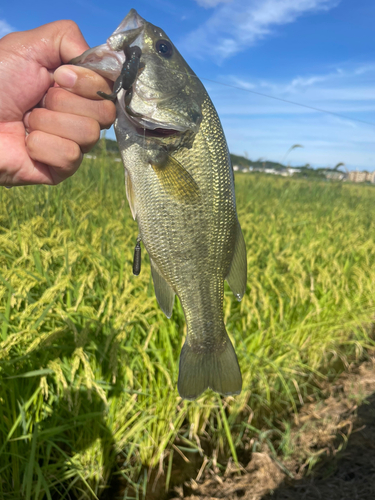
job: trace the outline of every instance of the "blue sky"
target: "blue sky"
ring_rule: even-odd
[[[375,169],[375,38],[374,34],[375,0],[139,0],[133,3],[96,0],[65,0],[59,3],[42,0],[22,1],[4,2],[0,9],[0,36],[15,30],[25,30],[59,19],[72,19],[78,24],[90,46],[102,44],[133,6],[141,16],[164,29],[207,88],[221,118],[231,153],[240,154],[247,153],[250,159],[282,160],[290,146],[297,143],[304,147],[292,150],[285,161],[292,165],[333,166],[343,161],[348,169]],[[220,83],[238,87],[338,113],[346,117],[326,114],[222,85]],[[368,125],[349,118],[374,123]]]

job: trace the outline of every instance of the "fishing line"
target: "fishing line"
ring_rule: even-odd
[[[375,126],[375,123],[364,120],[357,118],[350,117],[336,112],[330,111],[320,108],[315,107],[286,99],[278,97],[255,91],[241,87],[229,84],[224,83],[210,79],[193,75],[189,73],[189,76],[195,77],[195,78],[213,83],[223,86],[246,92],[260,96],[265,97],[286,103],[302,107],[316,111],[322,113],[324,113],[352,121],[360,122],[361,123],[372,126]]]
[[[335,112],[330,111],[304,104],[289,100],[270,95],[262,93],[241,87],[236,86],[219,82],[205,78],[201,78],[201,79],[224,86],[251,93],[257,95],[270,98],[276,100],[290,104],[296,105],[302,107],[324,113],[332,115],[349,120],[358,122],[373,126],[375,126],[375,123],[356,118],[354,118]]]

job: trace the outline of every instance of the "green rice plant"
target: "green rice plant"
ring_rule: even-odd
[[[112,495],[117,480],[128,497],[143,498],[147,489],[164,480],[163,492],[176,480],[173,470],[178,456],[187,467],[213,467],[218,474],[231,456],[238,462],[251,441],[267,435],[278,419],[284,419],[289,412],[296,412],[308,394],[319,389],[321,381],[332,378],[374,346],[369,327],[373,320],[375,295],[374,187],[289,179],[253,174],[236,176],[237,204],[248,252],[248,285],[245,297],[238,303],[226,285],[224,311],[226,324],[237,351],[243,375],[243,390],[240,396],[223,399],[208,391],[195,402],[181,402],[176,389],[179,353],[186,333],[182,309],[177,299],[171,320],[165,317],[155,301],[148,257],[144,255],[141,275],[135,278],[131,272],[137,229],[126,203],[122,164],[105,158],[105,152],[96,160],[86,160],[76,175],[58,187],[27,187],[0,190],[0,498],[50,499],[55,498],[96,499]]]

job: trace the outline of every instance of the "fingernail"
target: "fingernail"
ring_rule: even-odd
[[[61,86],[67,88],[72,88],[76,82],[77,78],[77,76],[75,72],[63,66],[57,69],[54,74],[54,78],[56,83],[57,83]]]
[[[47,94],[45,94],[39,104],[41,106],[39,107],[45,108],[46,106],[46,98]]]
[[[29,117],[31,113],[32,112],[29,112],[25,114],[24,119],[23,118],[24,124],[26,129],[29,129]]]

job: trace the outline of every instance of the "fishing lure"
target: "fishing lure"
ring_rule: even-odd
[[[110,95],[100,91],[96,93],[101,97],[105,99],[115,101],[119,92],[123,89],[127,91],[130,91],[141,69],[140,64],[140,60],[142,53],[140,47],[136,46],[129,47],[128,45],[124,50],[125,58],[126,58],[119,76],[116,80],[113,87],[113,91]]]

